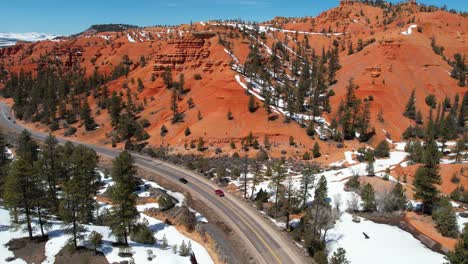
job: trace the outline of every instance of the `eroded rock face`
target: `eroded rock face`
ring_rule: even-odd
[[[211,42],[207,38],[215,35],[204,33],[206,34],[200,33],[199,34],[181,38],[169,40],[167,44],[171,46],[168,52],[155,55],[153,70],[157,76],[161,74],[168,67],[174,70],[180,71],[183,70],[183,64],[194,62],[196,63],[191,66],[201,67],[204,59],[207,59],[210,55],[209,47],[211,46]],[[209,69],[213,64],[211,61],[210,65],[206,65]]]

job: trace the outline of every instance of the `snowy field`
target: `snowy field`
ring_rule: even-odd
[[[139,205],[137,208],[140,213],[140,220],[147,219],[150,228],[154,233],[157,243],[153,245],[140,244],[130,240],[129,245],[134,254],[133,257],[134,263],[159,263],[186,264],[190,263],[190,258],[180,256],[172,251],[172,246],[175,245],[179,246],[183,241],[191,243],[193,251],[199,263],[213,263],[213,261],[204,247],[193,240],[186,237],[173,226],[168,225],[161,221],[143,214],[144,210],[155,207],[159,207],[157,203]],[[9,211],[0,207],[0,264],[7,258],[14,256],[13,252],[9,251],[5,245],[8,241],[18,238],[27,237],[27,231],[21,230],[15,230],[12,226]],[[64,234],[64,227],[60,221],[52,221],[51,229],[48,232],[50,238],[47,242],[45,248],[46,259],[43,264],[51,264],[55,262],[55,257],[66,244],[71,236]],[[105,226],[85,225],[86,229],[86,237],[93,231],[99,232],[103,237],[103,244],[101,249],[109,263],[117,263],[131,259],[119,257],[119,248],[111,245],[118,240],[111,234],[110,228]],[[182,194],[165,190],[168,194],[174,197],[179,203],[175,206],[180,206],[183,202],[185,198]],[[104,193],[107,188],[113,184],[110,178],[106,179],[101,172],[102,178],[105,186],[99,191],[100,194]],[[168,249],[161,249],[161,241],[165,235],[168,242]],[[203,222],[207,222],[203,216],[191,208],[190,210],[195,213],[198,221]],[[147,260],[147,255],[148,249],[152,251],[155,257],[151,262]],[[144,183],[156,188],[164,189],[152,181],[144,181]],[[8,263],[17,264],[26,262],[20,259],[17,259]],[[110,207],[111,206],[99,202],[101,209]],[[141,192],[137,195],[143,197],[148,194]],[[36,231],[35,235],[39,235]]]

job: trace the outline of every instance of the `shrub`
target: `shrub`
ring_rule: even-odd
[[[155,243],[155,239],[151,230],[148,226],[148,223],[146,219],[142,222],[138,223],[134,226],[130,235],[131,240],[132,240],[138,243],[147,244],[153,244]]]
[[[380,158],[389,157],[390,155],[390,148],[388,143],[386,140],[382,140],[377,146],[374,152],[375,157]]]
[[[165,211],[170,209],[174,207],[175,206],[172,200],[169,196],[165,195],[160,195],[158,198],[159,209],[162,211]]]
[[[64,134],[64,136],[68,136],[66,137],[74,135],[77,131],[77,129],[75,127],[71,126],[70,126]]]
[[[197,80],[201,80],[202,78],[201,74],[194,74],[194,79]]]
[[[160,135],[164,137],[168,132],[167,128],[166,128],[164,124],[161,128]]]

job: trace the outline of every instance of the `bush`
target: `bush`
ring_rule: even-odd
[[[389,157],[390,155],[390,148],[388,143],[386,140],[382,140],[377,146],[374,152],[375,157],[380,158]]]
[[[174,207],[175,206],[171,198],[167,195],[160,195],[158,198],[159,209],[162,211],[165,211],[170,209]]]
[[[195,228],[196,223],[196,219],[195,214],[190,211],[187,206],[182,206],[184,207],[181,207],[176,219],[179,223],[185,226],[189,231],[193,231]]]
[[[147,220],[143,220],[145,221],[138,223],[134,226],[130,235],[131,240],[132,240],[138,243],[147,244],[153,244],[155,243],[155,239],[151,230],[148,226],[148,224]]]
[[[194,79],[197,80],[201,80],[202,78],[201,74],[194,74]]]
[[[449,199],[444,197],[437,204],[433,212],[432,216],[435,222],[437,228],[442,235],[448,237],[452,237],[454,238],[458,236],[458,226],[456,217],[455,212],[451,204]]]
[[[346,187],[350,189],[359,189],[360,185],[359,176],[355,175],[350,178],[349,179],[345,184],[345,188]]]
[[[164,124],[161,128],[160,135],[164,137],[168,132],[167,128],[166,128]]]
[[[66,137],[74,135],[77,131],[77,129],[75,127],[71,126],[70,126],[64,134],[64,136],[68,136]]]

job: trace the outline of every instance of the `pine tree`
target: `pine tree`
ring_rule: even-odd
[[[306,132],[308,136],[313,137],[315,134],[315,129],[314,124],[312,120],[310,120],[308,125],[307,128]]]
[[[349,262],[346,258],[346,251],[342,248],[338,248],[336,252],[335,252],[331,258],[329,263],[332,264],[350,264],[350,260]]]
[[[436,206],[433,211],[433,215],[432,216],[435,221],[436,227],[443,236],[456,238],[458,235],[458,229],[457,218],[455,212],[449,199],[444,197],[437,202]]]
[[[32,217],[34,208],[33,204],[36,197],[36,190],[33,177],[34,172],[32,166],[27,161],[20,157],[20,158],[13,162],[5,181],[3,193],[3,197],[6,207],[10,209],[18,220],[19,224],[26,223],[26,227],[30,240],[33,236]]]
[[[181,116],[179,112],[178,111],[178,93],[175,89],[172,91],[171,102],[171,110],[173,111],[173,115],[172,122],[174,124],[179,122],[180,120],[181,122]]]
[[[394,203],[395,207],[394,206],[393,210],[403,210],[406,208],[407,204],[407,198],[405,194],[405,190],[400,182],[397,182],[391,192],[392,198],[394,199]]]
[[[95,231],[93,231],[89,236],[89,240],[94,249],[95,254],[97,254],[98,253],[97,248],[101,247],[103,242],[102,240],[103,236],[99,233]]]
[[[199,151],[203,151],[205,150],[204,141],[202,137],[201,136],[198,140],[197,146],[197,150]]]
[[[68,158],[66,171],[68,175],[65,183],[64,183],[60,209],[60,214],[63,222],[66,227],[66,232],[73,235],[72,240],[75,247],[78,247],[78,241],[84,238],[83,233],[85,230],[83,223],[91,222],[93,217],[93,211],[95,208],[95,201],[93,197],[96,193],[99,187],[99,182],[100,178],[96,171],[98,158],[95,151],[80,145],[71,149]]]
[[[162,239],[161,246],[162,249],[165,250],[168,248],[168,241],[166,235],[167,234],[164,234]]]
[[[314,197],[314,203],[325,204],[328,192],[327,181],[324,175],[323,177],[323,174],[319,180],[319,181],[315,190]]]
[[[363,200],[362,206],[365,211],[372,212],[376,210],[375,197],[375,193],[374,189],[371,184],[367,183],[363,188],[361,196],[362,196],[362,202]]]
[[[254,113],[257,109],[255,102],[255,100],[253,95],[249,95],[248,108],[249,112]]]
[[[233,120],[234,118],[230,109],[229,108],[227,115],[227,119],[229,120]]]
[[[419,167],[415,173],[413,185],[415,189],[415,199],[421,199],[423,203],[422,211],[425,213],[431,213],[433,206],[436,201],[438,197],[438,190],[435,184],[440,184],[441,180],[439,173],[439,162],[440,154],[436,143],[434,139],[429,139],[429,141],[426,141],[424,148],[423,156],[423,160],[424,166]]]
[[[10,162],[10,155],[7,148],[7,143],[1,130],[0,131],[0,191],[2,188],[2,186],[6,176],[7,172],[7,166]]]
[[[321,155],[320,151],[320,147],[318,143],[319,142],[315,142],[314,146],[313,147],[313,157],[316,158],[320,157]]]
[[[112,207],[111,216],[112,214],[111,227],[112,233],[122,240],[125,245],[128,245],[128,236],[132,227],[138,219],[139,214],[136,208],[136,197],[133,192],[135,191],[137,186],[135,178],[136,170],[133,164],[133,159],[128,151],[122,151],[119,155],[113,162],[111,176],[115,184],[110,189],[110,194],[112,202]]]
[[[302,172],[300,188],[301,202],[301,208],[305,209],[307,201],[307,200],[310,196],[309,190],[310,191],[314,188],[315,180],[315,176],[312,169],[313,168],[307,167]]]
[[[374,162],[373,160],[369,160],[367,163],[366,172],[367,172],[367,176],[375,176]]]
[[[468,115],[468,92],[465,92],[461,104],[460,111],[458,117],[458,123],[459,127],[464,128],[465,126],[465,120],[467,119]]]
[[[456,245],[454,250],[449,252],[446,257],[445,257],[448,262],[447,264],[466,264],[466,262],[468,258],[468,227],[466,224],[461,235]]]
[[[406,106],[405,111],[403,114],[407,118],[415,120],[416,118],[416,107],[415,94],[415,90],[413,90]]]
[[[189,127],[187,127],[184,132],[185,136],[189,136],[191,133],[191,131]]]
[[[49,134],[45,141],[45,143],[39,161],[36,165],[38,173],[47,185],[48,192],[46,194],[48,199],[52,202],[53,206],[53,211],[58,214],[59,208],[59,202],[57,192],[57,185],[60,180],[59,176],[63,170],[61,154],[59,148],[57,139],[53,135]]]
[[[32,139],[31,135],[27,130],[23,130],[18,140],[18,144],[17,155],[32,166],[35,161],[37,161],[38,157],[38,149],[39,147],[37,143]]]
[[[89,131],[94,130],[97,126],[97,125],[94,120],[90,113],[91,111],[88,103],[86,99],[85,100],[81,110],[80,116],[84,123],[85,127],[86,130]]]
[[[111,119],[111,124],[114,128],[117,125],[120,118],[120,113],[122,109],[122,100],[120,96],[119,97],[115,91],[114,91],[110,100],[108,109]]]
[[[142,92],[144,89],[145,88],[143,83],[141,79],[141,78],[138,77],[137,81],[138,89],[137,87],[138,92]]]
[[[382,140],[377,146],[374,151],[375,157],[379,158],[383,158],[391,156],[390,155],[390,148],[388,143],[386,140]]]
[[[166,67],[162,75],[162,80],[163,78],[164,83],[166,86],[166,88],[171,89],[173,86],[172,71],[170,67]]]
[[[275,208],[278,208],[279,194],[280,192],[281,182],[285,179],[286,175],[285,176],[286,171],[282,162],[278,160],[273,166],[273,171],[271,179],[271,185],[274,190],[275,194]]]

